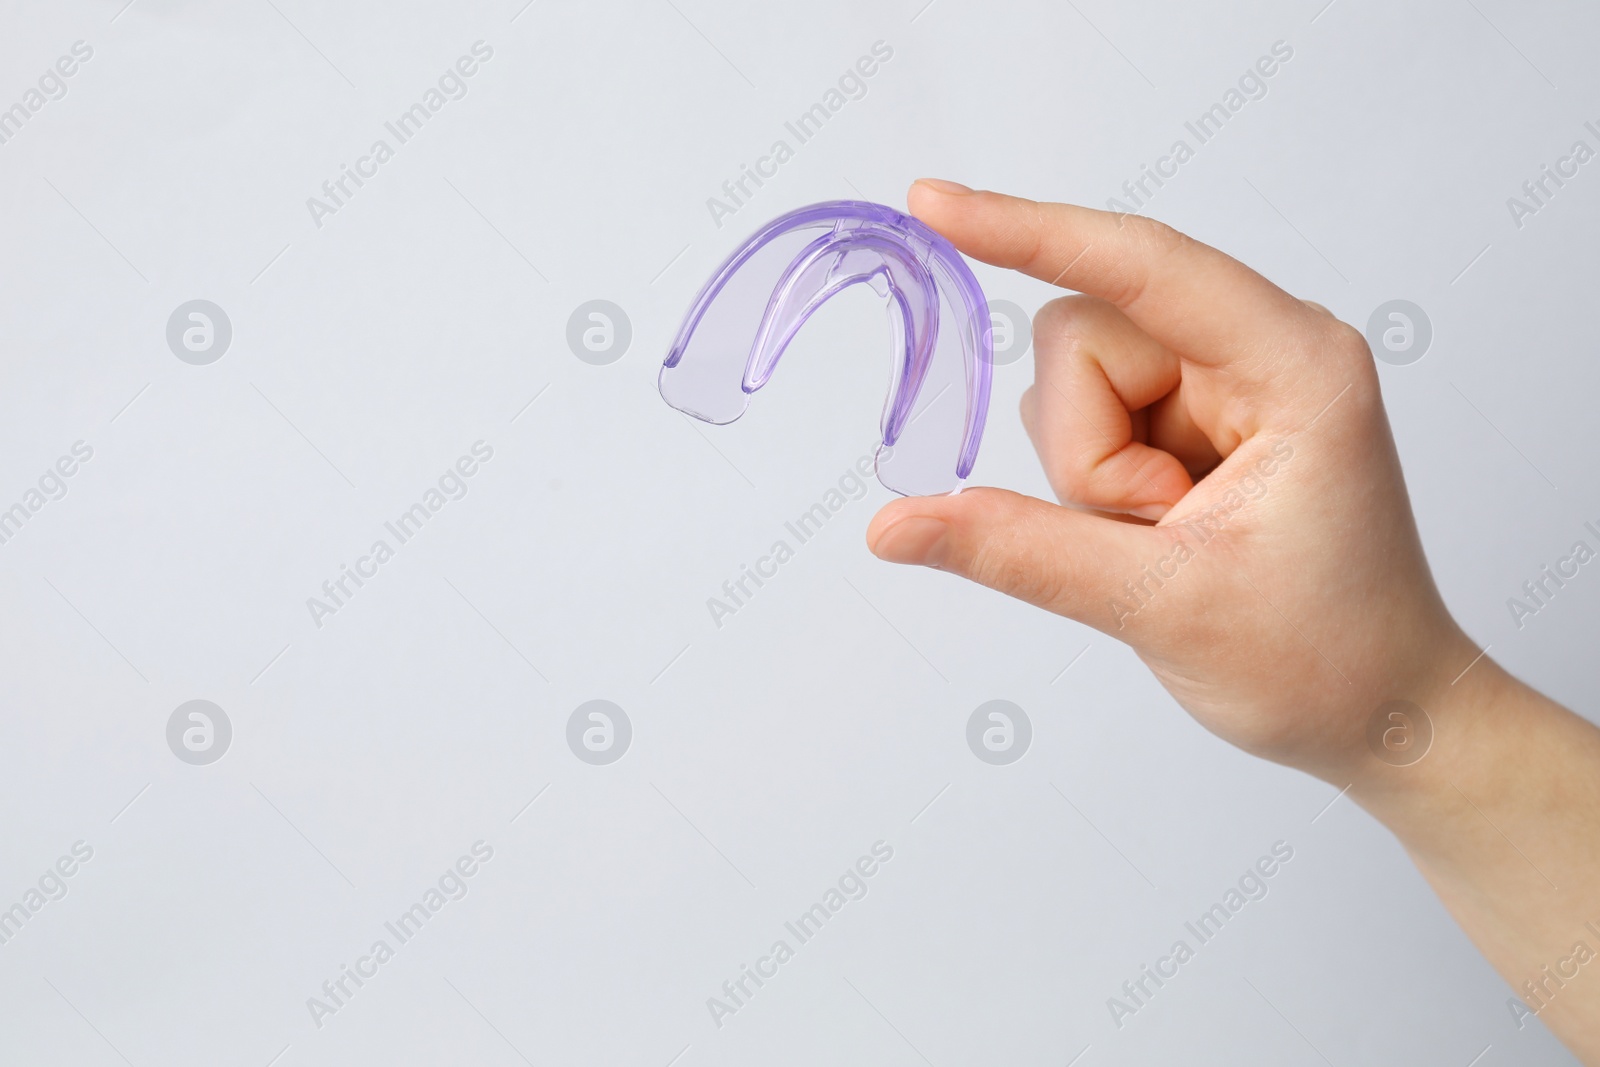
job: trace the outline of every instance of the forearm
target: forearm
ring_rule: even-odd
[[[1485,657],[1455,684],[1441,684],[1429,698],[1434,737],[1429,753],[1414,765],[1398,767],[1368,758],[1351,795],[1394,831],[1452,914],[1529,1008],[1587,1064],[1600,1064],[1600,730],[1522,684]]]

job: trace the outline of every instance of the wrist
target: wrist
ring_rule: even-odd
[[[1413,716],[1412,722],[1385,721],[1381,705],[1347,776],[1352,798],[1392,830],[1418,861],[1431,857],[1444,861],[1461,845],[1461,834],[1506,833],[1506,818],[1532,819],[1562,803],[1559,790],[1546,775],[1575,740],[1593,732],[1587,724],[1524,685],[1485,655],[1464,672],[1419,688],[1408,702],[1416,707],[1397,709]],[[1425,748],[1388,748],[1382,741],[1387,729],[1393,742],[1425,742]]]
[[[1449,669],[1422,673],[1402,696],[1378,704],[1366,720],[1362,740],[1346,769],[1353,797],[1385,823],[1404,822],[1411,812],[1434,813],[1440,804],[1453,808],[1455,793],[1462,783],[1479,781],[1493,767],[1495,754],[1502,749],[1507,689],[1518,684],[1485,654],[1470,665],[1459,654],[1435,660],[1454,667],[1454,660],[1462,663],[1449,678],[1444,676]]]

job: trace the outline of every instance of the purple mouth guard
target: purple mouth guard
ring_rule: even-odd
[[[948,241],[914,218],[881,205],[857,201],[834,201],[803,207],[765,224],[724,262],[696,298],[659,373],[659,389],[667,404],[703,421],[723,426],[743,416],[754,393],[768,383],[787,347],[810,316],[838,292],[863,281],[886,298],[896,336],[894,372],[881,418],[876,468],[880,483],[901,495],[937,495],[958,491],[972,470],[979,449],[991,388],[992,332],[987,301],[971,269]]]

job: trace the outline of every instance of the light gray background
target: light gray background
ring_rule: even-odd
[[[1385,832],[1328,786],[1241,755],[1195,727],[1117,642],[941,575],[876,563],[861,537],[885,490],[853,503],[720,630],[704,603],[874,445],[889,331],[865,287],[841,297],[814,321],[749,419],[728,429],[692,426],[653,392],[658,361],[707,273],[761,220],[814,200],[856,196],[894,204],[921,174],[1100,206],[1280,39],[1295,56],[1149,208],[1359,326],[1386,299],[1415,300],[1434,322],[1432,351],[1381,375],[1427,547],[1452,609],[1498,660],[1592,717],[1600,575],[1588,570],[1519,631],[1505,601],[1600,518],[1592,324],[1600,161],[1519,230],[1505,201],[1600,119],[1592,6],[1507,0],[991,3],[474,2],[10,2],[0,38],[0,107],[81,39],[95,56],[0,152],[0,506],[10,506],[79,438],[95,456],[0,552],[4,727],[0,756],[0,907],[82,838],[95,855],[0,953],[0,1061],[18,1064],[604,1063],[609,1064],[1570,1064],[1543,1027],[1514,1028],[1504,986],[1456,929]],[[895,858],[745,1009],[716,1029],[704,1003],[879,838]],[[1119,1031],[1105,1002],[1280,839],[1296,856],[1228,928]],[[315,629],[304,602],[480,438],[495,457],[338,615]],[[305,1003],[479,838],[496,850],[470,887],[318,1030]],[[314,227],[306,202],[480,38],[494,58],[338,215]],[[705,203],[881,39],[894,59],[723,228]],[[1031,368],[1002,366],[975,481],[1047,492],[1013,411]],[[964,741],[968,714],[989,699],[1015,700],[1032,717],[1033,749],[1010,767],[981,763]],[[227,309],[233,347],[210,367],[180,363],[164,343],[171,310],[198,297]],[[568,314],[596,297],[627,309],[634,343],[618,363],[590,367],[566,349]],[[568,714],[597,697],[626,708],[635,736],[623,760],[590,767],[565,746]],[[212,699],[231,716],[233,747],[209,767],[180,763],[164,740],[173,708]],[[1036,309],[1047,287],[978,266],[990,295]]]

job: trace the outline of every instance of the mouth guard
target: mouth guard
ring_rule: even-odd
[[[860,201],[832,201],[801,208],[765,224],[723,263],[697,296],[660,371],[658,386],[667,404],[702,421],[723,426],[743,416],[754,393],[769,382],[783,354],[804,323],[831,297],[861,282],[888,299],[888,314],[896,335],[894,371],[881,417],[876,469],[881,484],[902,495],[936,495],[958,491],[975,464],[987,412],[992,374],[992,335],[987,301],[973,273],[952,245],[918,220],[887,207]]]

